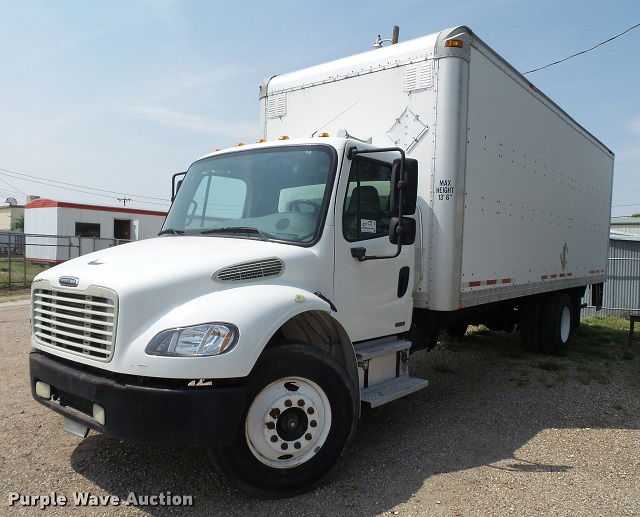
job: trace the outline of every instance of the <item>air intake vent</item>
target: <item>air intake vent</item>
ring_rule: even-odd
[[[281,274],[284,268],[284,263],[278,258],[271,258],[262,260],[249,262],[227,267],[220,270],[214,275],[215,279],[221,281],[244,281],[267,277],[272,277]]]
[[[266,114],[268,119],[272,119],[284,117],[287,113],[287,101],[286,92],[281,94],[277,94],[267,97],[266,104]]]
[[[405,69],[405,73],[403,81],[403,88],[405,92],[409,92],[433,88],[432,61],[428,60],[416,64],[408,65]]]

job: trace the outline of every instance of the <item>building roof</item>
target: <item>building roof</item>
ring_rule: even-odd
[[[611,225],[640,225],[640,217],[623,216],[619,217],[611,217]]]
[[[127,213],[143,215],[166,216],[166,212],[142,209],[138,209],[112,206],[83,204],[52,200],[53,199],[39,198],[26,204],[25,209],[48,208],[66,208],[90,210],[109,212]]]
[[[609,235],[610,240],[616,240],[631,241],[640,242],[640,234],[633,234],[621,232],[611,231]]]

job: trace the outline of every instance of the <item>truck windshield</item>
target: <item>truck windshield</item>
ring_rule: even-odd
[[[305,244],[313,243],[320,233],[329,198],[336,165],[336,154],[331,148],[323,145],[291,146],[242,151],[201,159],[190,166],[163,227],[163,233],[176,234],[203,234],[265,239]]]

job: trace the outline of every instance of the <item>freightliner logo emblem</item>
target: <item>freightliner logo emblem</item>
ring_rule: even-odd
[[[59,278],[59,283],[61,286],[72,287],[77,287],[79,283],[79,279],[77,277],[65,276],[64,276]]]

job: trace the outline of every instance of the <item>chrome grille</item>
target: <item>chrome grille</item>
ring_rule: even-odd
[[[93,289],[89,292],[71,292],[52,289],[35,289],[32,296],[33,314],[33,333],[37,340],[43,344],[94,359],[105,361],[110,360],[113,352],[117,311],[116,297],[109,291],[97,290]]]
[[[215,275],[216,279],[222,281],[236,281],[251,280],[259,278],[274,276],[281,274],[284,268],[283,262],[278,258],[271,258],[262,260],[249,262],[232,266],[226,267],[218,271]]]

